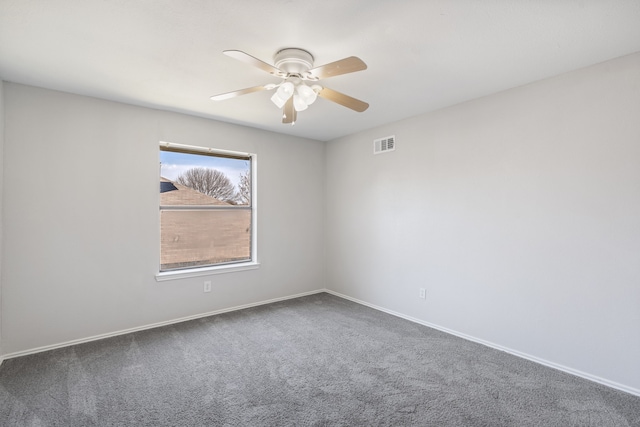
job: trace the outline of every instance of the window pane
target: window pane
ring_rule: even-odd
[[[210,154],[197,154],[161,150],[160,155],[161,168],[160,169],[161,181],[166,182],[161,190],[162,198],[169,198],[172,203],[162,199],[161,205],[176,204],[217,204],[250,205],[251,185],[251,160],[217,156]],[[186,187],[192,190],[190,195],[184,191],[171,191]],[[214,198],[215,202],[211,200],[207,203],[206,198]],[[180,197],[186,198],[184,203],[180,202]],[[194,196],[195,192],[200,193]]]
[[[252,250],[253,228],[252,191],[251,187],[253,155],[226,151],[218,153],[214,150],[195,147],[170,147],[160,145],[160,152],[160,256],[160,271],[251,261],[256,252]]]
[[[179,268],[184,268],[250,260],[251,256],[251,210],[246,208],[234,208],[230,209],[202,210],[161,210],[161,271]]]

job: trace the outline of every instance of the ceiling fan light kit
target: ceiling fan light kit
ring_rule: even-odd
[[[307,109],[309,105],[313,104],[317,97],[316,91],[322,90],[322,87],[318,85],[314,85],[315,89],[306,85],[300,81],[294,83],[291,81],[287,81],[279,85],[278,89],[271,98],[272,102],[279,108],[283,108],[285,103],[293,96],[294,107],[296,111],[302,111]]]
[[[267,84],[212,96],[212,100],[219,101],[258,91],[277,89],[270,100],[279,108],[283,110],[282,122],[288,124],[295,124],[297,112],[306,110],[309,106],[315,102],[318,96],[346,107],[358,112],[364,112],[368,107],[367,103],[317,84],[309,86],[304,81],[316,82],[322,79],[363,70],[367,68],[366,64],[358,58],[353,56],[321,66],[313,68],[314,57],[308,51],[297,48],[286,48],[275,53],[273,66],[241,51],[235,50],[229,50],[222,52],[226,55],[243,62],[247,63],[284,80],[279,84]]]

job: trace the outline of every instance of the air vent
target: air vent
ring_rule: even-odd
[[[374,154],[378,154],[386,152],[395,150],[395,136],[393,135],[383,138],[374,140]]]

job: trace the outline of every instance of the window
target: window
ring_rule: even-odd
[[[209,272],[222,267],[233,266],[255,262],[255,210],[254,205],[255,155],[181,145],[162,142],[160,148],[160,275],[167,272],[189,272],[197,274],[199,269]]]

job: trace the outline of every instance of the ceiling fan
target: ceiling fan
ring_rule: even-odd
[[[358,112],[363,112],[369,107],[367,103],[339,92],[317,84],[318,80],[363,70],[368,67],[362,60],[354,56],[346,58],[321,66],[313,67],[314,58],[308,51],[298,48],[286,48],[276,52],[273,66],[242,51],[236,50],[224,50],[224,54],[237,60],[254,66],[282,80],[278,85],[272,83],[261,86],[257,86],[212,96],[211,99],[217,101],[228,99],[242,95],[265,90],[273,90],[277,88],[271,99],[274,104],[283,110],[282,123],[294,125],[297,118],[297,112],[305,110],[315,101],[318,96],[346,107]],[[311,87],[305,83],[310,81]]]

